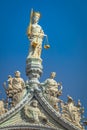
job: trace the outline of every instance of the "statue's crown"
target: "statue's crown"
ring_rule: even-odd
[[[37,16],[40,17],[42,15],[38,12],[34,12],[33,10],[33,16]]]

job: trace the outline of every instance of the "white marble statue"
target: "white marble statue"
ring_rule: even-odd
[[[45,88],[46,92],[51,94],[52,96],[61,95],[62,91],[62,85],[61,84],[56,82],[56,80],[54,80],[55,76],[56,76],[56,72],[51,72],[51,74],[49,78],[44,81],[44,83],[41,83],[42,87]],[[60,85],[60,89],[58,89],[59,87]]]
[[[15,76],[12,81],[12,86],[15,91],[20,92],[25,88],[25,84],[23,79],[20,77],[20,73],[21,72],[17,71],[15,72]]]
[[[8,83],[8,88],[6,90],[7,96],[11,103],[9,104],[12,104],[14,106],[20,101],[25,93],[25,82],[24,81],[20,76],[21,73],[18,71],[15,72],[15,77],[12,77],[10,74],[8,77],[8,81],[7,79]]]
[[[56,72],[51,72],[51,74],[49,78],[47,79],[42,83],[41,82],[41,86],[43,90],[44,95],[49,101],[54,108],[58,111],[59,111],[58,104],[60,101],[58,97],[62,94],[62,87],[61,83],[57,83],[55,79],[54,79],[56,75]]]
[[[30,122],[37,123],[45,121],[43,122],[46,123],[47,123],[47,119],[45,115],[44,116],[44,112],[43,114],[38,107],[38,103],[37,100],[33,100],[29,106],[29,104],[25,105],[24,109],[25,115],[25,119],[27,116],[28,121]]]

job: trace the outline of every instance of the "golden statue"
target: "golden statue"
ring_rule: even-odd
[[[28,27],[27,34],[30,41],[30,45],[29,58],[33,58],[31,57],[36,58],[40,58],[42,49],[42,43],[44,36],[46,36],[47,39],[47,35],[44,34],[44,32],[42,28],[38,23],[39,19],[40,19],[41,15],[39,12],[35,12],[32,10],[31,9],[30,23]],[[51,46],[48,45],[45,45],[44,48],[47,49]]]

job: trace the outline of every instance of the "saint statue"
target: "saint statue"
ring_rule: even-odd
[[[41,84],[41,85],[44,95],[49,101],[54,108],[58,111],[59,111],[58,103],[60,103],[60,99],[58,98],[62,93],[62,84],[58,82],[57,84],[57,82],[54,78],[56,77],[56,72],[51,72],[50,77],[47,79],[42,83]]]
[[[47,123],[47,119],[45,115],[44,116],[44,112],[43,114],[38,107],[38,103],[37,100],[33,100],[30,105],[28,104],[24,107],[25,115],[25,117],[29,122],[38,123],[40,122]]]
[[[45,87],[46,88],[46,92],[51,94],[53,96],[60,96],[62,93],[62,87],[61,83],[58,82],[57,84],[56,80],[53,79],[56,77],[56,72],[51,72],[50,78],[47,79],[43,82],[45,83],[41,83],[42,87]]]
[[[8,83],[8,87],[6,89],[6,84],[4,84],[5,90],[6,90],[7,98],[11,106],[15,106],[21,99],[24,94],[25,84],[24,80],[20,77],[21,73],[18,71],[15,72],[15,77],[12,77],[10,74],[8,77],[8,81],[7,79]]]
[[[44,36],[46,36],[48,35],[45,35],[43,29],[42,28],[38,23],[41,16],[42,15],[38,12],[34,12],[32,9],[31,13],[30,24],[27,31],[27,34],[30,41],[30,45],[29,58],[40,58],[42,49],[42,43]]]
[[[15,94],[17,92],[23,92],[21,91],[25,88],[25,84],[24,81],[20,76],[21,73],[18,71],[16,71],[15,74],[15,76],[12,81],[12,86],[14,90]]]

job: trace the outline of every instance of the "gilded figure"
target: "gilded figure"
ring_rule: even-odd
[[[27,34],[30,41],[30,45],[29,58],[40,58],[42,49],[42,43],[44,36],[46,36],[48,35],[45,35],[43,29],[42,28],[38,23],[41,16],[42,15],[38,12],[34,12],[32,9],[31,14],[30,21],[30,25],[28,27]]]

